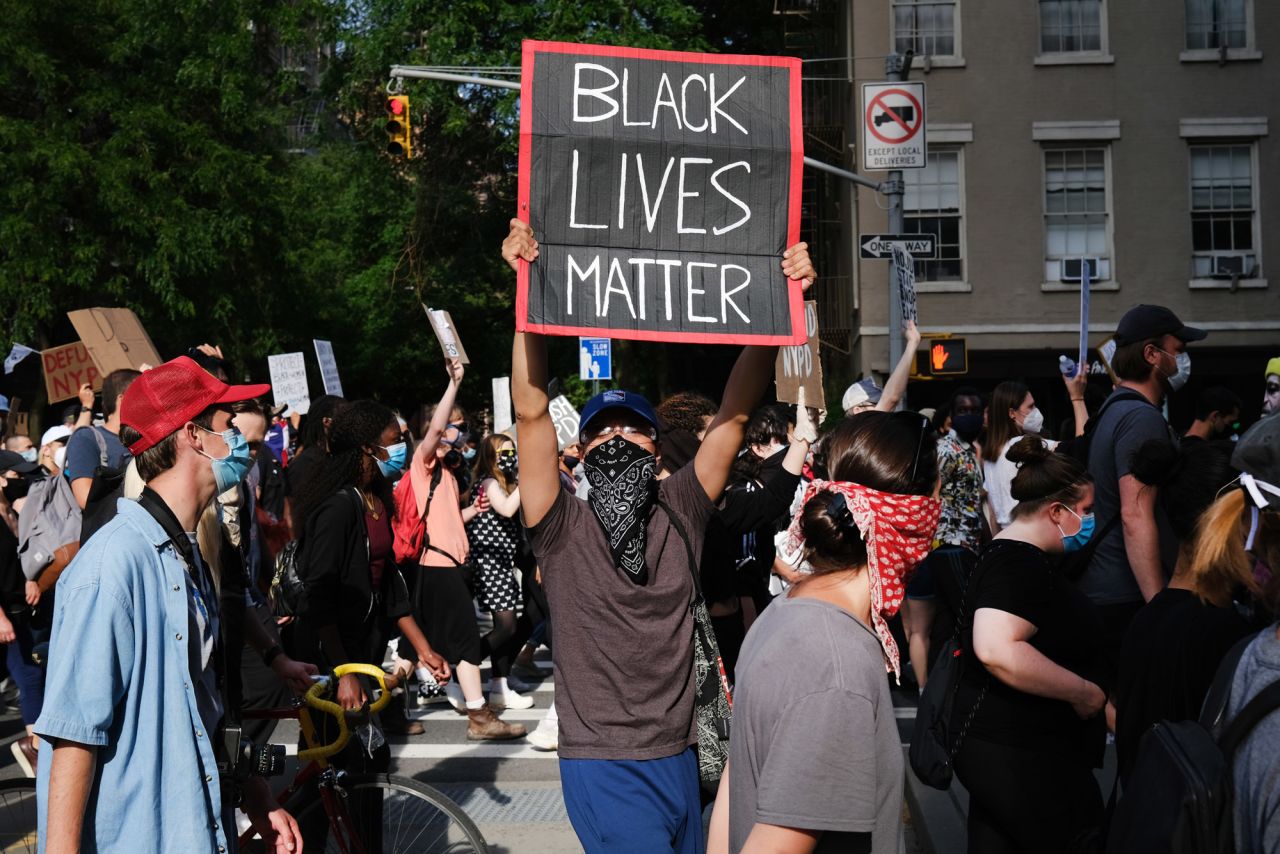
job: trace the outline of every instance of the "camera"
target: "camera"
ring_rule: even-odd
[[[252,741],[241,737],[241,729],[237,727],[226,727],[224,735],[224,741],[226,760],[220,764],[219,770],[222,775],[237,779],[243,779],[251,776],[270,777],[279,776],[285,772],[286,748],[283,744],[269,744],[259,747]]]

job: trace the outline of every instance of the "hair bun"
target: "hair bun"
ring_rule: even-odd
[[[1010,461],[1021,466],[1042,464],[1054,453],[1040,437],[1033,435],[1025,435],[1010,447],[1005,456]]]

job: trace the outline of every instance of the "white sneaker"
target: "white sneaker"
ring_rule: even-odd
[[[457,713],[465,715],[467,711],[466,701],[461,688],[455,681],[449,681],[444,687],[444,695]]]
[[[531,693],[534,689],[534,687],[515,677],[509,675],[507,679],[507,686],[509,690],[522,694]]]
[[[558,747],[558,722],[545,717],[534,730],[527,735],[526,741],[536,749],[546,751],[556,751]]]
[[[530,695],[523,695],[513,690],[508,690],[504,693],[489,693],[489,704],[492,709],[527,709],[533,707],[534,701]]]

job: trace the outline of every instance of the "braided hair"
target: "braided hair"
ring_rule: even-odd
[[[374,400],[361,400],[351,403],[335,416],[329,431],[328,448],[314,474],[305,481],[296,500],[295,521],[299,531],[304,530],[307,520],[324,501],[342,489],[361,485],[367,455],[365,447],[376,444],[389,425],[399,426],[392,411]],[[375,466],[369,490],[380,498],[388,511],[394,514],[395,504],[390,484]],[[318,454],[321,450],[318,445],[310,452]]]

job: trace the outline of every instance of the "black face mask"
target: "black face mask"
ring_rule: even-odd
[[[981,413],[971,413],[952,416],[952,427],[958,437],[965,442],[972,442],[977,438],[982,429],[983,417]]]
[[[565,466],[571,470],[577,467],[580,461],[578,457],[570,455],[563,455],[562,459]]]
[[[19,477],[17,478],[4,480],[4,484],[3,491],[6,498],[11,504],[18,499],[26,497],[28,493],[30,484],[25,477]]]
[[[518,456],[515,454],[504,454],[499,456],[497,463],[497,467],[500,472],[509,479],[514,477],[518,471]]]
[[[655,455],[617,435],[591,450],[582,461],[591,487],[587,500],[605,535],[615,565],[634,583],[642,585],[647,582],[648,572],[645,560],[648,521],[657,497],[657,468]]]

